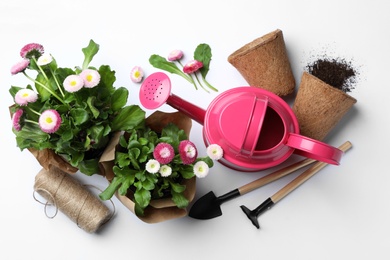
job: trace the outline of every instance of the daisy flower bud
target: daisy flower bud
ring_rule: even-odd
[[[194,166],[194,174],[199,178],[203,178],[207,176],[209,172],[209,166],[203,161],[198,161]]]
[[[16,93],[15,97],[15,101],[18,105],[23,106],[27,105],[28,103],[32,103],[36,101],[38,97],[37,92],[36,94],[33,90],[29,89],[25,88],[27,89],[21,89]]]
[[[20,56],[25,59],[30,59],[33,57],[38,58],[44,53],[44,49],[42,45],[40,44],[35,43],[31,43],[26,45],[21,49],[20,54]]]
[[[43,54],[43,55],[39,57],[37,61],[37,65],[42,66],[46,65],[52,62],[53,58],[50,54]]]
[[[185,73],[190,74],[195,72],[201,68],[203,67],[203,63],[199,61],[195,60],[192,60],[190,61],[186,64],[184,65],[183,70]]]
[[[172,50],[174,51],[170,52],[167,59],[169,60],[167,61],[175,61],[180,60],[183,56],[183,52],[180,50]]]
[[[26,70],[30,63],[30,61],[26,59],[23,59],[23,60],[19,62],[13,66],[12,66],[11,70],[11,74],[13,75],[17,74]]]
[[[92,88],[98,85],[100,81],[100,75],[98,71],[90,69],[85,69],[80,73],[80,77],[83,79],[84,83],[84,87],[88,88]]]
[[[212,144],[208,146],[206,151],[208,156],[213,160],[218,160],[222,158],[223,156],[223,151],[221,147],[217,144]]]
[[[196,160],[197,156],[197,151],[196,147],[191,141],[187,140],[184,140],[179,143],[179,150],[180,156],[183,162],[183,164],[191,164]]]
[[[141,67],[137,66],[135,66],[131,71],[130,76],[131,80],[135,83],[141,82],[143,78],[144,74],[144,73]]]
[[[52,133],[56,132],[59,128],[61,124],[61,119],[60,115],[57,111],[52,109],[47,109],[49,110],[44,111],[39,118],[39,125],[42,131],[48,133]]]
[[[160,168],[160,164],[157,160],[153,159],[150,159],[146,164],[146,171],[148,171],[150,173],[154,174],[158,172]]]
[[[22,128],[21,122],[21,118],[24,112],[23,109],[19,109],[17,110],[16,110],[12,117],[13,128],[17,131],[20,131]]]
[[[161,143],[157,144],[153,152],[153,155],[156,160],[160,163],[163,164],[167,164],[171,162],[175,155],[174,150],[174,149],[170,144],[166,143]]]
[[[162,177],[166,177],[170,176],[172,172],[172,168],[167,165],[162,165],[160,169],[159,168],[159,173],[160,173]]]
[[[84,85],[84,81],[82,77],[78,75],[70,75],[66,77],[63,83],[64,89],[69,92],[71,93],[76,92],[81,89]]]

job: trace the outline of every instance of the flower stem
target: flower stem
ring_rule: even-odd
[[[27,107],[29,110],[39,116],[42,114],[29,107]]]
[[[194,73],[194,75],[197,81],[202,88],[208,93],[211,93],[203,86],[204,85],[200,83],[202,82],[200,82],[198,77],[196,73]]]
[[[56,84],[58,88],[61,93],[62,97],[66,97],[65,96],[64,92],[63,92],[60,84],[59,83],[57,78],[53,72],[54,71],[51,71]]]
[[[212,90],[216,92],[219,92],[217,91],[219,90],[214,87],[202,76],[202,78],[205,84]]]
[[[33,58],[35,63],[43,75],[46,80],[49,81],[49,80],[46,74],[40,65],[38,65],[37,61],[35,57],[35,55]],[[65,96],[60,86],[56,77],[52,71],[50,70],[54,78],[56,84],[58,88],[61,93],[62,97],[64,97]]]
[[[23,74],[29,79],[35,83],[41,86],[42,87],[51,94],[55,97],[62,103],[65,105],[67,105],[60,97],[45,85],[40,82],[37,81],[32,78],[24,71],[23,70]]]
[[[39,123],[32,120],[26,119],[24,119],[25,122],[34,123],[32,124],[39,125]]]
[[[190,75],[183,73],[182,76],[188,81],[192,84],[193,84],[196,90],[198,90],[198,88],[195,82],[191,76],[192,75]],[[179,63],[182,68],[184,67],[183,64],[179,61],[181,60],[176,61]],[[198,81],[199,83],[199,80]]]

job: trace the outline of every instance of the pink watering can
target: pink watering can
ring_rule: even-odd
[[[161,72],[155,72],[145,79],[140,89],[139,96],[141,104],[148,109],[156,109],[165,103],[185,114],[203,126],[203,138],[206,145],[215,144],[220,145],[224,152],[223,158],[219,160],[223,165],[236,170],[249,172],[263,170],[278,165],[287,159],[294,153],[306,157],[331,164],[338,165],[343,152],[339,149],[319,141],[300,135],[298,122],[295,115],[289,105],[282,99],[273,93],[263,89],[249,86],[233,88],[222,93],[214,99],[206,110],[190,103],[171,93],[171,83],[169,77]]]

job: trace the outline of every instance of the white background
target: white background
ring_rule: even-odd
[[[97,1],[1,0],[0,8],[1,59],[0,63],[1,95],[1,129],[0,142],[2,146],[0,192],[0,259],[236,259],[389,259],[390,233],[389,185],[390,177],[388,169],[389,153],[389,89],[390,2],[384,0],[360,1],[329,0],[325,1],[263,1],[259,0],[193,1],[153,0],[131,1]],[[358,101],[326,139],[327,143],[337,146],[349,139],[354,146],[343,158],[340,166],[328,166],[259,217],[261,229],[256,229],[238,207],[243,204],[253,209],[293,178],[297,173],[221,205],[223,215],[214,219],[202,221],[186,217],[156,224],[146,224],[138,219],[115,198],[116,213],[114,218],[96,234],[87,234],[61,212],[53,219],[46,218],[42,206],[32,198],[34,178],[41,168],[28,150],[21,152],[16,146],[8,110],[13,101],[8,91],[10,86],[25,83],[21,75],[10,76],[10,67],[20,60],[19,51],[26,43],[35,42],[42,44],[56,59],[61,67],[80,66],[83,60],[81,49],[92,39],[100,45],[100,51],[93,61],[93,65],[109,64],[117,73],[116,86],[126,86],[130,92],[129,103],[138,103],[138,85],[131,82],[129,76],[130,69],[136,65],[142,66],[147,74],[157,71],[147,61],[151,54],[167,55],[170,51],[177,48],[184,51],[188,58],[199,43],[209,43],[213,54],[208,80],[221,91],[247,84],[227,59],[232,52],[247,43],[276,29],[282,29],[298,89],[304,67],[313,56],[326,54],[351,60],[359,72],[359,82],[351,93]],[[236,172],[218,164],[211,171],[208,177],[197,181],[197,199],[210,190],[220,195],[262,176],[271,171],[248,173]],[[173,93],[205,109],[218,93],[208,94],[201,90],[197,91],[183,79],[172,74]],[[92,184],[104,189],[107,184],[102,177],[87,177],[75,174],[83,183]],[[190,138],[200,147],[204,147],[201,134],[202,126],[194,122]],[[163,106],[160,110],[171,111],[171,107]]]

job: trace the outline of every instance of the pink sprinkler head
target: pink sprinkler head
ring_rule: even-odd
[[[140,101],[143,106],[148,109],[155,109],[161,106],[166,103],[171,93],[171,83],[169,77],[164,73],[160,72],[156,72],[147,77],[142,84],[140,89],[139,96]]]

